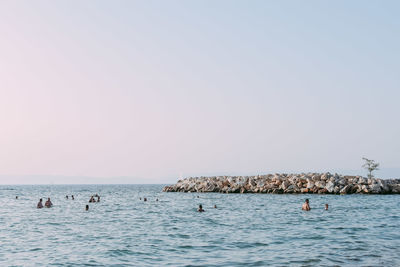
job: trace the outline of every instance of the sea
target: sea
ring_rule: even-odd
[[[162,185],[4,185],[0,189],[0,266],[235,266],[400,266],[400,195],[318,195],[186,193],[162,193]],[[37,201],[42,197],[44,202],[50,196],[53,208],[36,209]],[[310,199],[311,211],[302,211],[301,207],[306,197]],[[101,196],[100,203],[88,203],[91,196],[97,194]],[[205,212],[196,212],[201,203]],[[329,204],[329,210],[324,210],[325,203]],[[89,204],[89,211],[84,209]],[[76,200],[70,199],[73,194]]]

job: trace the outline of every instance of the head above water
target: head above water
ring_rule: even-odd
[[[86,209],[85,207],[86,211],[89,210],[89,205],[86,205]]]
[[[198,212],[204,212],[204,210],[201,204],[200,203],[198,210]]]
[[[325,210],[328,210],[329,206],[328,204],[325,204]]]
[[[309,199],[305,199],[305,202],[308,203],[309,203]]]

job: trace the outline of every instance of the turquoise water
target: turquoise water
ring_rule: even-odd
[[[285,266],[400,266],[400,195],[306,195],[228,194],[161,193],[162,185],[81,185],[71,186],[51,185],[47,186],[0,186],[0,266],[211,266],[266,266],[270,265]],[[36,209],[37,199],[51,197],[54,207],[50,209]],[[305,197],[309,198],[312,209],[309,213],[299,210]],[[88,203],[89,197],[97,193],[101,196],[101,203]],[[75,194],[75,201],[64,199],[67,194]],[[199,203],[207,212],[201,213],[196,212]],[[325,212],[322,206],[329,202],[330,210]],[[88,213],[84,209],[86,204],[91,205]],[[148,197],[145,203],[140,197]],[[218,209],[212,208],[215,203]]]

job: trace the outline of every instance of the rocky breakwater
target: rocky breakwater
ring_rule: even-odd
[[[301,194],[301,193],[324,194],[352,194],[356,193],[363,194],[400,194],[400,179],[393,179],[387,180],[376,178],[367,178],[359,176],[345,176],[337,174],[332,174],[328,173],[286,174],[274,174],[251,176],[225,176],[203,177],[192,177],[179,180],[175,185],[165,186],[163,192],[208,192],[231,193],[274,193],[278,194],[289,193]]]

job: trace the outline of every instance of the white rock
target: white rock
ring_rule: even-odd
[[[340,192],[340,187],[339,186],[335,186],[333,192],[336,194]]]
[[[281,187],[284,191],[285,190],[288,188],[289,184],[289,182],[287,181],[283,181],[281,185]]]
[[[335,186],[333,182],[331,181],[329,181],[326,185],[326,187],[325,187],[328,191],[328,192],[332,193],[334,190]]]
[[[322,189],[325,188],[326,185],[324,181],[316,181],[315,184],[315,186]]]

